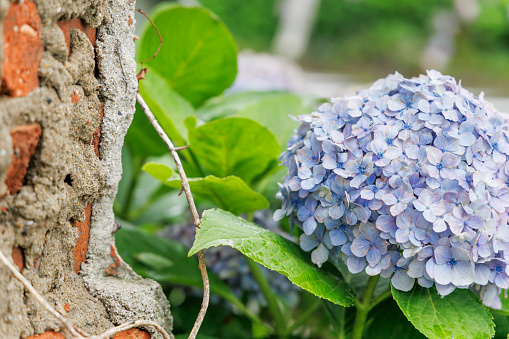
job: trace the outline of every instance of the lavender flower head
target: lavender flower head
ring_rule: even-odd
[[[509,185],[509,132],[500,113],[481,95],[477,98],[453,78],[432,70],[417,78],[407,79],[397,73],[377,81],[368,89],[360,91],[355,96],[331,99],[309,115],[298,117],[302,124],[280,159],[289,170],[278,195],[283,201],[283,208],[274,215],[278,220],[287,215],[303,230],[301,245],[304,250],[313,252],[311,258],[319,266],[329,258],[342,258],[352,273],[364,271],[370,275],[380,274],[390,278],[394,288],[407,291],[416,283],[429,289],[434,283],[440,295],[446,295],[458,288],[467,288],[480,284],[483,302],[493,307],[499,306],[498,294],[509,287]]]

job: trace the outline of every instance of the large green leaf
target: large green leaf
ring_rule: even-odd
[[[429,338],[453,338],[458,339],[491,338],[494,334],[494,323],[491,315],[471,291],[463,289],[457,289],[452,293],[442,298],[437,292],[435,288],[428,289],[421,287],[417,285],[411,291],[407,292],[400,291],[392,288],[392,293],[394,298],[405,315],[416,328]]]
[[[280,152],[286,150],[288,141],[294,133],[294,130],[300,126],[300,123],[290,118],[289,115],[296,116],[304,114],[308,114],[312,112],[313,108],[309,105],[300,97],[296,95],[287,93],[280,93],[265,97],[261,100],[252,104],[237,112],[236,116],[249,118],[258,122],[269,129],[276,137],[281,147]]]
[[[210,11],[204,8],[196,7],[185,7],[165,4],[159,7],[151,16],[154,23],[158,28],[164,41],[159,54],[156,58],[147,63],[154,70],[167,80],[172,88],[197,107],[205,100],[219,94],[231,85],[235,78],[237,69],[236,64],[236,46],[232,36],[224,24]],[[148,25],[144,31],[139,45],[137,59],[141,61],[151,57],[157,49],[159,44],[159,37],[152,26]]]
[[[199,118],[203,120],[208,121],[230,116],[246,117],[254,120],[266,127],[275,135],[281,147],[281,151],[285,150],[288,141],[293,134],[295,129],[299,127],[300,123],[290,118],[289,115],[296,116],[312,113],[315,101],[294,94],[281,92],[242,92],[220,97],[214,98],[209,101],[196,112]]]
[[[253,91],[251,92],[240,92],[212,98],[203,104],[197,111],[197,116],[204,121],[209,121],[221,118],[223,118],[235,115],[236,113],[245,109],[251,105],[256,104],[265,98],[270,96],[283,94],[280,92],[273,92],[269,91],[263,92],[257,92]]]
[[[188,179],[191,190],[193,194],[203,197],[209,200],[219,207],[230,211],[235,214],[246,213],[269,207],[268,201],[261,195],[252,190],[243,180],[235,176],[231,176],[224,178],[218,178],[214,176],[209,176],[202,178],[190,178]],[[148,163],[143,166],[143,170],[150,174],[168,186],[173,188],[180,189],[182,185],[179,177],[172,172],[166,165],[154,163]]]
[[[277,163],[277,159],[279,155],[279,146],[275,136],[267,128],[252,120],[245,118],[226,118],[213,121],[189,130],[189,138],[190,148],[199,160],[201,165],[209,173],[218,177],[223,177],[234,175],[239,177],[249,184],[259,176],[273,168]]]
[[[212,209],[204,212],[202,216],[202,223],[189,254],[192,255],[203,249],[213,246],[225,245],[230,246],[238,250],[248,257],[270,269],[278,272],[288,277],[291,282],[317,296],[335,303],[347,306],[353,305],[354,292],[345,282],[321,269],[312,263],[308,255],[295,244],[282,236],[260,227],[228,212],[216,209]]]
[[[165,282],[187,286],[202,287],[203,283],[198,267],[198,261],[196,257],[187,257],[187,248],[182,244],[173,240],[155,235],[148,234],[122,223],[123,228],[115,234],[116,246],[119,253],[124,260],[139,274],[145,277],[151,278],[159,282]],[[223,283],[213,272],[208,271],[210,283],[211,292],[220,296],[230,302],[246,315],[255,321],[260,322],[258,318],[249,311],[245,307],[228,286]],[[161,257],[172,263],[171,267],[163,265],[159,268],[155,267],[153,258]],[[152,265],[147,266],[146,263],[149,257]]]

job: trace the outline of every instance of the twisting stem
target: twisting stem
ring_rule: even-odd
[[[57,318],[60,324],[63,325],[72,336],[78,338],[83,338],[70,323],[47,302],[35,289],[31,284],[14,266],[5,256],[0,249],[0,260],[10,269],[13,274],[25,287],[45,309],[50,312],[53,316]]]
[[[346,309],[345,307],[341,307],[340,310],[340,319],[341,323],[340,324],[339,339],[345,339],[346,337],[346,332],[345,327],[346,323]]]
[[[368,282],[362,296],[362,300],[356,300],[355,304],[357,313],[356,314],[355,321],[353,326],[352,339],[362,339],[363,334],[368,313],[371,307],[371,300],[376,286],[380,277],[381,276],[377,275],[369,278]]]
[[[152,25],[156,31],[159,37],[159,45],[157,49],[157,50],[153,56],[143,61],[141,61],[141,65],[142,64],[146,62],[155,58],[158,54],[162,45],[163,41],[162,37],[156,25],[144,11],[140,9],[134,9],[137,11],[141,14],[145,16],[149,21]]]
[[[178,154],[177,150],[158,122],[139,92],[136,95],[138,102],[155,129],[169,149],[174,160],[179,174],[181,178],[182,186],[186,196],[191,212],[193,218],[196,231],[199,229],[201,222],[190,188],[188,180]],[[195,339],[197,334],[205,316],[208,307],[210,295],[210,289],[204,253],[203,250],[198,252],[199,268],[202,276],[204,293],[201,308],[189,337],[189,339]]]

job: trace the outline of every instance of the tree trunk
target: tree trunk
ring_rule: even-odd
[[[21,272],[54,308],[66,317],[74,326],[91,334],[99,334],[109,328],[131,320],[144,319],[157,321],[170,332],[172,324],[169,306],[160,286],[153,281],[139,277],[119,256],[114,245],[115,222],[112,208],[121,174],[121,150],[125,134],[134,114],[137,85],[133,38],[134,24],[134,0],[23,0],[12,2],[0,0],[0,61],[1,67],[0,122],[0,250],[18,266]],[[23,287],[0,262],[0,338],[23,338],[44,333],[36,338],[63,338],[55,320]],[[134,329],[123,333],[115,338],[151,338],[147,331]]]

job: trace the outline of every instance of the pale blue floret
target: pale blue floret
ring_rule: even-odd
[[[475,284],[481,285],[481,297],[486,305],[500,308],[499,291],[509,288],[509,224],[509,133],[502,117],[482,95],[478,98],[466,90],[451,77],[429,70],[426,75],[408,80],[397,73],[377,81],[368,89],[359,91],[355,96],[333,99],[311,114],[297,117],[302,124],[288,143],[288,149],[280,158],[288,169],[288,174],[280,188],[279,198],[283,200],[282,207],[273,215],[276,220],[296,216],[295,222],[304,232],[300,239],[301,248],[311,252],[312,261],[319,265],[339,253],[352,273],[364,272],[389,277],[394,288],[407,291],[416,283],[427,288],[434,284],[441,295]]]

